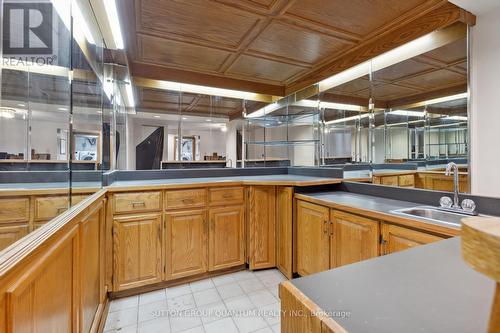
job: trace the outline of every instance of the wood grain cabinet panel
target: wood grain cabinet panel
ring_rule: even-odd
[[[402,227],[386,223],[382,223],[381,231],[382,233],[382,254],[388,254],[412,248],[420,245],[427,244],[441,240],[445,239],[444,238],[426,233]]]
[[[331,210],[332,227],[333,225],[331,244],[331,267],[337,267],[357,262],[375,257],[379,255],[379,221],[344,212]]]
[[[79,250],[82,255],[80,260],[82,277],[81,282],[81,297],[80,318],[81,332],[91,332],[91,326],[95,323],[96,315],[99,315],[99,307],[103,305],[105,300],[104,275],[104,256],[105,252],[104,245],[104,232],[105,218],[103,206],[99,209],[92,212],[81,221],[80,236],[79,244],[80,248]]]
[[[402,187],[414,187],[415,185],[415,175],[411,174],[412,175],[403,175],[399,176],[399,186]]]
[[[249,248],[249,265],[250,269],[258,269],[276,267],[276,190],[274,186],[251,186],[249,189],[248,212]]]
[[[161,192],[157,191],[150,192],[140,192],[120,193],[114,194],[114,209],[115,213],[133,213],[140,212],[159,211],[161,208]]]
[[[196,189],[174,190],[169,190],[165,191],[165,206],[166,210],[197,208],[206,206],[207,202],[207,193],[206,189],[202,188]]]
[[[29,216],[30,198],[5,198],[0,200],[0,223],[10,223],[25,222],[29,221]]]
[[[182,211],[166,213],[166,237],[165,242],[166,252],[166,279],[173,279],[203,273],[207,271],[207,236],[208,228],[206,214],[206,210],[190,210],[186,211]]]
[[[4,249],[13,243],[22,238],[28,234],[28,228],[27,224],[22,226],[0,226],[0,251]]]
[[[244,248],[244,209],[242,205],[233,206],[210,209],[209,214],[210,223],[209,238],[209,271],[241,265],[245,263]]]
[[[277,215],[276,219],[277,227],[277,267],[287,278],[291,279],[293,272],[292,260],[293,226],[293,187],[277,187],[276,211]]]
[[[382,176],[380,180],[380,184],[390,186],[398,186],[399,182],[398,180],[398,176]]]
[[[244,199],[244,187],[218,187],[216,188],[211,188],[207,191],[209,191],[209,201],[210,205],[230,205],[234,204],[243,203]]]
[[[162,222],[161,215],[157,214],[151,214],[149,215],[143,215],[116,217],[114,219],[113,231],[114,245],[114,290],[117,291],[141,286],[162,281],[163,262],[162,253]]]
[[[329,208],[299,200],[297,203],[296,234],[297,272],[302,276],[308,275],[329,269],[330,265],[330,237]]]
[[[47,221],[52,219],[56,217],[64,212],[68,209],[69,201],[69,196],[49,196],[47,197],[36,197],[35,200],[34,213],[35,221]]]

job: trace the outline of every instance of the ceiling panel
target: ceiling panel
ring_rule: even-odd
[[[462,83],[466,83],[466,76],[444,69],[443,69],[419,75],[408,79],[397,81],[402,84],[414,86],[423,88],[428,90],[447,87],[457,85]]]
[[[336,38],[314,31],[301,28],[279,21],[275,21],[253,42],[249,48],[250,51],[256,51],[291,59],[311,65],[319,61],[340,51],[351,44]]]
[[[139,36],[139,45],[141,53],[140,61],[150,62],[160,64],[167,64],[170,66],[187,68],[193,70],[217,71],[221,66],[230,53],[226,51],[180,42],[169,40],[164,40],[148,36]]]
[[[231,74],[252,76],[254,77],[276,82],[285,81],[304,70],[305,68],[289,64],[247,55],[244,55],[239,58],[227,72]]]
[[[228,46],[237,46],[252,27],[256,23],[258,18],[253,14],[232,8],[216,2],[203,0],[176,1],[154,0],[139,0],[140,16],[140,25],[136,30],[146,32],[176,34],[183,36],[219,43]]]
[[[362,36],[366,35],[378,28],[396,19],[401,15],[415,7],[425,2],[425,0],[352,0],[348,1],[328,0],[297,0],[287,12],[289,14],[324,26],[342,30]]]

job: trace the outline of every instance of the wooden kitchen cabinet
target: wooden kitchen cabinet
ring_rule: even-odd
[[[357,262],[375,257],[379,255],[379,221],[340,211],[332,210],[331,217],[333,228],[331,236],[331,246],[330,265],[332,268]]]
[[[155,283],[162,281],[163,262],[162,249],[162,220],[160,214],[149,214],[147,215],[136,215],[115,217],[113,221],[114,269],[114,290],[117,291]]]
[[[296,235],[296,263],[297,273],[304,276],[326,270],[330,268],[330,221],[329,217],[330,209],[323,206],[299,200],[297,204]]]
[[[250,186],[248,190],[248,242],[249,240],[248,255],[249,265],[250,269],[254,269],[271,268],[276,266],[276,190],[275,186]]]
[[[276,197],[276,211],[277,215],[276,220],[277,226],[276,231],[277,229],[277,260],[276,264],[278,269],[288,278],[291,279],[293,272],[292,260],[293,240],[293,194],[294,192],[293,187],[278,187]]]
[[[240,205],[226,207],[212,208],[209,212],[209,223],[210,223],[208,248],[209,256],[209,271],[211,271],[245,264],[244,223],[244,207]]]
[[[208,231],[207,218],[207,211],[203,209],[167,212],[165,216],[166,226],[165,249],[166,265],[166,279],[173,279],[203,273],[207,271],[207,235]]]
[[[408,249],[413,247],[438,241],[444,239],[444,238],[423,232],[382,222],[381,230],[382,240],[381,250],[384,255]]]

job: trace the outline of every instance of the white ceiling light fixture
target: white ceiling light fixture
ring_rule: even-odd
[[[155,115],[152,117],[156,118],[160,118],[160,116],[159,115]]]
[[[68,108],[64,107],[59,107],[58,110],[61,111],[68,111]]]
[[[223,132],[227,132],[227,128],[225,124],[224,123],[221,127],[221,131]]]
[[[117,49],[124,49],[124,45],[120,23],[115,0],[103,0],[104,4],[109,23],[111,28],[114,42]]]

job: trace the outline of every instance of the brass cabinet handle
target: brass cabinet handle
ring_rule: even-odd
[[[60,208],[55,208],[57,209],[57,213],[59,214],[67,210],[67,207],[58,207]]]
[[[145,202],[141,201],[134,201],[136,202],[132,202],[132,207],[143,207],[145,206]]]
[[[383,239],[381,239],[382,253],[382,255],[386,255],[387,253],[386,249],[387,241]]]
[[[191,199],[185,198],[187,199],[182,199],[182,202],[185,203],[194,203],[194,201],[195,200]]]
[[[231,198],[232,196],[232,194],[230,193],[224,193],[223,196],[223,198]]]
[[[328,221],[324,220],[326,221],[323,221],[324,227],[324,231],[323,229],[324,234],[328,234],[329,233],[328,226]]]
[[[333,221],[330,221],[330,236],[333,236],[334,234],[334,225]]]

